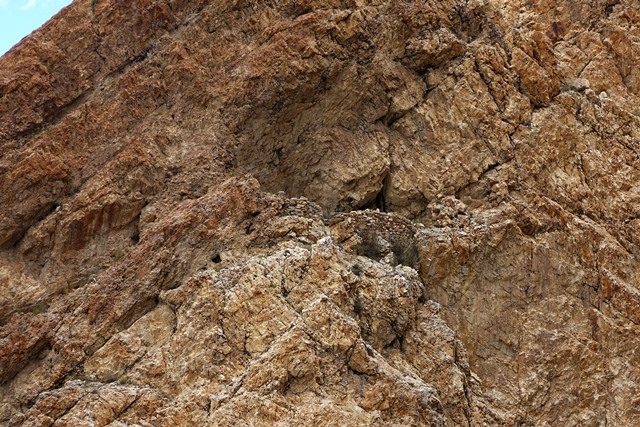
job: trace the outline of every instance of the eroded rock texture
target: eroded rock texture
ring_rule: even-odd
[[[9,426],[343,425],[510,426],[635,426],[640,418],[640,4],[636,0],[558,1],[445,0],[435,1],[286,0],[150,1],[78,0],[0,59],[0,424]]]

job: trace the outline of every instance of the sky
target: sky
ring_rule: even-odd
[[[70,4],[72,0],[0,0],[0,55],[2,55],[23,38],[39,27],[66,5]]]

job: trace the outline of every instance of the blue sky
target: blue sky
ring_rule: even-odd
[[[72,0],[0,0],[0,55],[2,55],[24,37],[39,27],[66,5],[70,4]]]

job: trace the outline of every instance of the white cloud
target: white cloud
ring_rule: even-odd
[[[28,1],[25,5],[20,8],[24,11],[32,9],[36,4],[36,0],[28,0]]]
[[[0,8],[6,7],[7,6],[8,0],[0,0]]]

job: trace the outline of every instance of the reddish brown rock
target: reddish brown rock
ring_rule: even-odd
[[[640,238],[639,96],[640,8],[633,0],[578,3],[569,1],[322,1],[118,2],[76,1],[0,59],[0,374],[0,423],[4,425],[313,425],[632,426],[638,418]]]

